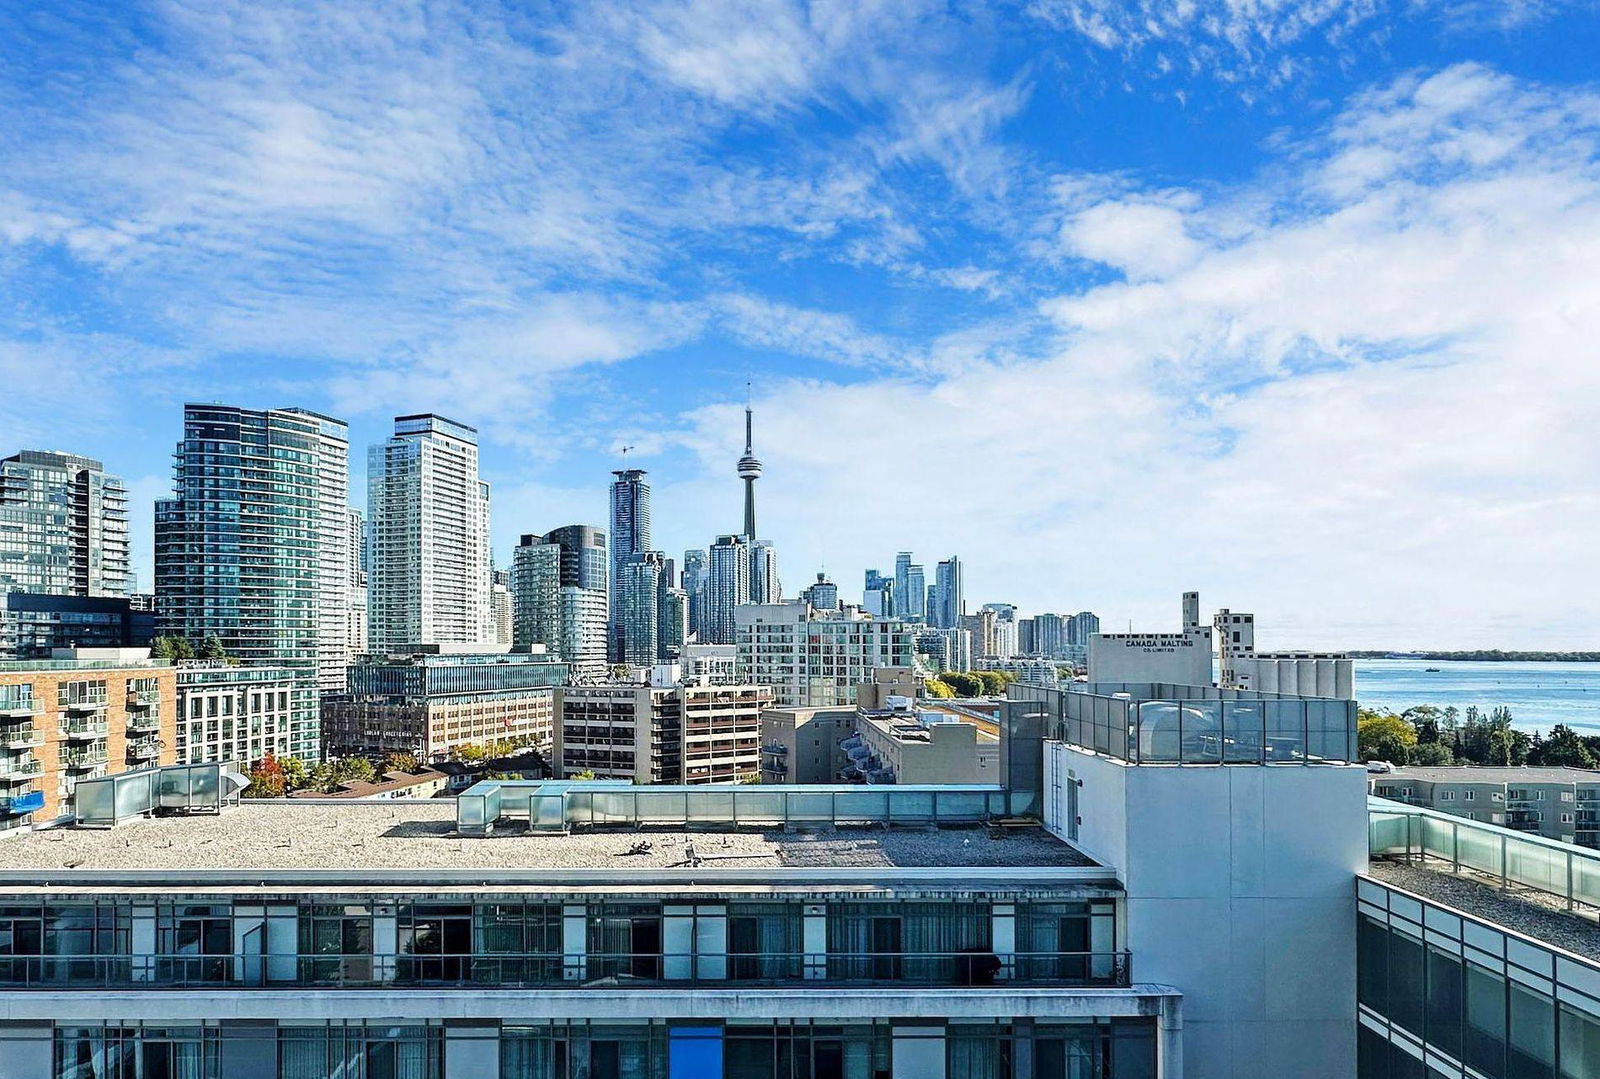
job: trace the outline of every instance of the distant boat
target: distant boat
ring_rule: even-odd
[[[1424,673],[1440,673],[1441,668],[1433,667],[1428,667],[1430,668],[1425,668]]]

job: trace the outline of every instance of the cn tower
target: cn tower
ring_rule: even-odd
[[[744,505],[744,534],[752,543],[756,537],[755,494],[755,483],[762,473],[762,465],[753,455],[752,445],[753,437],[753,416],[752,409],[747,400],[746,417],[746,442],[744,454],[737,463],[737,471],[745,486]]]

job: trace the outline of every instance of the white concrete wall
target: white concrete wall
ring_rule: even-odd
[[[1210,627],[1204,627],[1179,633],[1145,634],[1095,634],[1090,637],[1088,647],[1088,678],[1090,682],[1164,682],[1192,685],[1211,685],[1213,677],[1213,659]]]
[[[1047,742],[1047,803],[1057,799],[1054,775],[1078,780],[1078,847],[1115,867],[1127,890],[1126,929],[1135,980],[1172,985],[1184,994],[1184,1061],[1188,1079],[1339,1079],[1355,1075],[1355,1002],[1354,877],[1366,861],[1365,773],[1359,766],[1131,766]],[[1050,826],[1066,838],[1059,816]]]

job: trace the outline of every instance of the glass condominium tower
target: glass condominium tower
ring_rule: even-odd
[[[620,659],[623,645],[621,590],[618,585],[622,578],[622,566],[651,548],[650,488],[644,470],[630,469],[613,471],[615,478],[610,490],[611,563],[610,625],[610,652],[613,659]]]
[[[324,525],[324,427],[337,421],[288,409],[256,410],[228,406],[186,404],[183,438],[175,450],[174,498],[157,501],[155,527],[155,580],[158,633],[200,641],[214,635],[242,663],[281,666],[294,670],[289,743],[293,755],[314,760],[319,754],[318,672],[324,579],[321,568],[330,532]]]
[[[126,486],[120,478],[106,473],[98,460],[57,452],[23,451],[0,460],[0,594],[11,592],[64,596],[125,596],[129,593],[130,572]]]
[[[589,526],[573,525],[554,529],[544,535],[523,535],[513,553],[511,576],[513,639],[515,645],[544,644],[548,651],[569,663],[574,679],[597,678],[605,672],[607,657],[608,613],[608,570],[605,532]]]
[[[368,466],[369,525],[372,545],[369,573],[369,647],[373,652],[396,651],[415,644],[472,643],[492,641],[491,580],[488,528],[489,486],[479,479],[477,429],[431,414],[396,417],[393,437],[370,448]]]

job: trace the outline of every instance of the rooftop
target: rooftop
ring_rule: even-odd
[[[1563,899],[1534,891],[1505,892],[1470,875],[1451,873],[1439,863],[1430,863],[1430,867],[1385,860],[1370,861],[1366,874],[1378,881],[1548,944],[1600,962],[1600,934],[1592,918],[1566,912]]]
[[[243,870],[304,875],[308,870],[360,875],[369,870],[467,871],[608,870],[633,874],[689,866],[689,845],[705,870],[1086,867],[1096,863],[1039,828],[946,828],[897,831],[874,827],[787,831],[776,829],[690,831],[679,828],[581,831],[570,834],[529,834],[523,821],[502,824],[492,837],[463,837],[457,832],[454,800],[307,802],[249,802],[221,814],[141,818],[111,829],[61,828],[43,830],[0,841],[0,883],[43,884],[43,871],[144,870],[176,871]]]
[[[1600,771],[1563,767],[1403,766],[1381,773],[1372,773],[1372,779],[1379,781],[1392,778],[1421,780],[1431,782],[1508,784],[1515,783],[1600,783]]]

